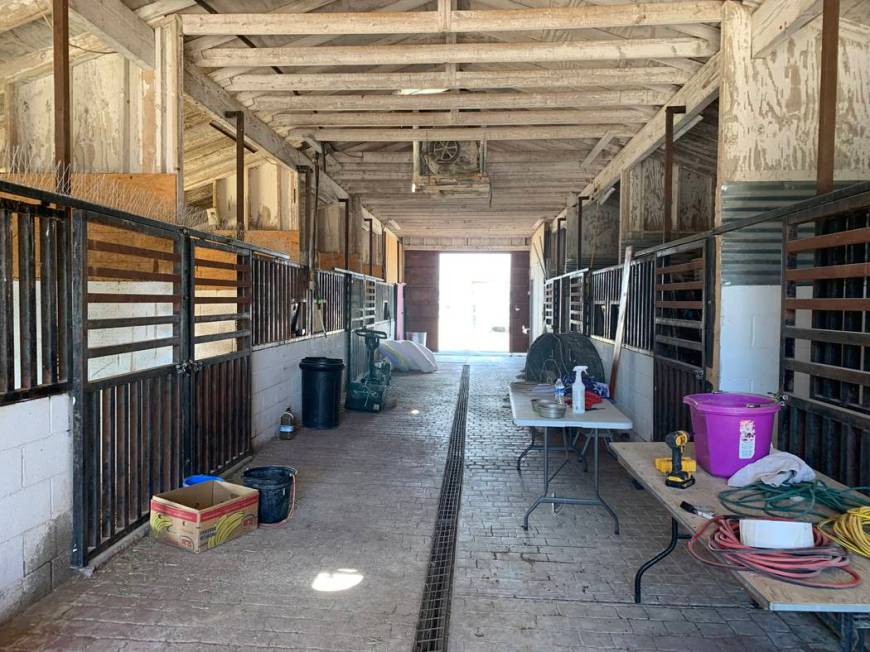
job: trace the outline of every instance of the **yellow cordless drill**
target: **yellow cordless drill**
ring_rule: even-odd
[[[666,486],[684,489],[693,486],[696,480],[692,474],[696,469],[695,460],[683,456],[685,447],[689,440],[689,434],[684,431],[674,431],[665,436],[665,442],[671,449],[671,458],[657,458],[655,462],[657,469],[666,475]]]

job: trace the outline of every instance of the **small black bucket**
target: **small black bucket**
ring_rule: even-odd
[[[295,499],[295,481],[296,469],[288,466],[265,466],[246,469],[242,474],[242,483],[247,487],[259,490],[259,522],[263,524],[274,524],[285,520],[289,515],[292,503]]]

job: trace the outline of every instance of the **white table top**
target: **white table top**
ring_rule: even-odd
[[[510,385],[509,393],[513,420],[516,425],[558,428],[576,427],[585,429],[630,430],[633,426],[632,421],[617,409],[610,400],[605,400],[580,414],[574,414],[569,407],[563,418],[549,418],[541,416],[535,411],[531,403],[532,399],[553,400],[553,391],[535,391],[536,384],[530,383],[521,383],[517,382]]]

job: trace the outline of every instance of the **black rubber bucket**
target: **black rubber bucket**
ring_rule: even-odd
[[[334,428],[338,426],[341,401],[342,380],[344,365],[343,360],[323,357],[306,357],[299,363],[302,371],[302,422],[305,427],[320,429]]]
[[[259,490],[259,522],[265,524],[279,523],[288,517],[295,494],[295,481],[296,469],[288,466],[264,466],[246,469],[242,474],[242,481],[245,486]]]

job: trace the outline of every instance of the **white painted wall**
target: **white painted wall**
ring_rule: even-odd
[[[633,432],[640,439],[651,441],[653,434],[654,379],[653,374],[653,358],[651,354],[623,348],[621,355],[615,398],[616,406],[633,421]],[[590,338],[600,357],[609,383],[613,353],[613,344],[596,338]]]
[[[276,436],[281,414],[290,405],[297,420],[301,424],[301,371],[298,365],[303,358],[313,356],[340,358],[347,364],[345,349],[347,335],[342,331],[337,333],[314,336],[292,342],[256,349],[252,355],[253,410],[253,448],[258,448]]]
[[[719,352],[719,389],[723,391],[737,391],[763,394],[777,391],[779,385],[781,298],[781,289],[779,285],[725,286],[721,288]]]
[[[69,575],[70,547],[72,528],[72,440],[70,432],[70,400],[66,394],[0,406],[0,513],[2,520],[0,531],[0,621],[47,594]]]

